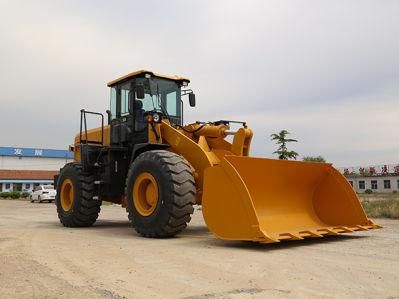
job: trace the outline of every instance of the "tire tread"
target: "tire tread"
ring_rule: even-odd
[[[94,187],[94,180],[93,176],[89,174],[84,172],[82,167],[80,163],[74,162],[65,165],[60,171],[60,177],[61,177],[62,172],[72,168],[77,174],[79,185],[80,183],[80,192],[78,202],[78,206],[74,209],[70,215],[66,217],[63,212],[62,207],[60,201],[60,192],[57,191],[56,199],[58,216],[62,224],[66,227],[87,227],[93,225],[97,219],[101,209],[101,201],[95,200],[93,199]]]
[[[140,226],[135,223],[133,214],[129,205],[127,207],[128,217],[136,231],[144,237],[157,238],[171,237],[179,233],[186,228],[191,219],[194,209],[196,191],[195,180],[190,165],[184,158],[177,154],[164,150],[155,150],[142,153],[132,164],[130,168],[127,176],[125,194],[128,194],[127,186],[135,168],[136,163],[143,161],[150,160],[156,162],[159,166],[161,170],[169,179],[169,190],[171,203],[165,204],[163,208],[167,209],[167,218],[151,227]]]

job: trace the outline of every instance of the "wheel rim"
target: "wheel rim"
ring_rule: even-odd
[[[70,179],[65,179],[62,184],[61,189],[61,205],[64,211],[68,211],[72,208],[74,200],[74,190],[72,182]]]
[[[152,214],[155,210],[157,206],[159,197],[158,194],[158,185],[154,177],[148,172],[144,172],[139,175],[136,179],[134,183],[133,190],[133,202],[137,212],[143,216],[148,216]]]

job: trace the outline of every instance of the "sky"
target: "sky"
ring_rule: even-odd
[[[79,109],[104,112],[109,106],[109,91],[105,83],[135,70],[146,69],[159,73],[180,75],[191,79],[190,87],[196,92],[197,107],[192,108],[185,104],[185,121],[229,119],[246,121],[255,132],[250,155],[264,157],[275,157],[276,146],[270,139],[270,134],[286,129],[299,141],[290,147],[302,156],[321,155],[336,166],[353,166],[399,162],[399,1],[346,1],[182,1],[39,1],[0,0],[0,146],[51,148],[65,149],[79,129]]]

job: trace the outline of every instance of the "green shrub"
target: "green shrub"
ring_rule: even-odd
[[[367,194],[371,194],[374,192],[370,189],[366,189],[364,193]]]
[[[9,198],[10,196],[10,192],[0,192],[0,197],[3,198]]]
[[[20,192],[16,191],[12,191],[10,194],[10,196],[12,199],[16,199],[20,198]]]
[[[26,198],[29,197],[30,193],[28,192],[22,192],[21,195],[22,198]]]
[[[304,158],[303,156],[303,161],[310,162],[321,162],[325,163],[326,161],[324,157],[320,156],[305,156]]]

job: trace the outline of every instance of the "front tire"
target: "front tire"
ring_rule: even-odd
[[[66,227],[87,227],[93,225],[97,219],[100,211],[101,201],[93,199],[94,179],[89,173],[84,173],[80,163],[68,163],[61,169],[57,184],[57,188],[56,203],[58,215],[61,223]]]
[[[187,161],[177,154],[163,150],[154,150],[145,152],[139,155],[132,164],[127,175],[125,194],[127,199],[127,210],[129,219],[132,225],[139,234],[145,237],[160,238],[167,237],[171,237],[181,232],[191,220],[191,215],[194,211],[195,197],[196,193],[195,182],[192,171]]]

